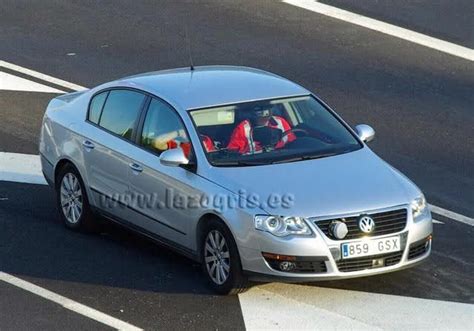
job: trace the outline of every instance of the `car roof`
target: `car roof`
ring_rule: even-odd
[[[310,92],[297,84],[277,75],[261,70],[247,67],[231,66],[197,66],[192,71],[190,67],[152,72],[128,77],[115,81],[116,85],[134,86],[162,98],[167,101],[186,110],[249,101],[309,94]]]

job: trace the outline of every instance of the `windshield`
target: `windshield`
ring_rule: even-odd
[[[353,151],[362,147],[358,141],[334,115],[312,96],[303,96],[299,97],[249,102],[189,111],[202,141],[204,150],[211,164],[217,166],[236,166],[259,165],[297,161],[325,157]]]

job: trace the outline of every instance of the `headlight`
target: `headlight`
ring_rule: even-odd
[[[422,197],[417,198],[412,201],[411,206],[413,217],[413,218],[415,221],[418,217],[423,215],[427,213],[428,211],[427,204],[425,199],[424,196],[420,196]]]
[[[268,232],[276,236],[281,237],[291,235],[300,235],[304,236],[313,234],[311,230],[304,219],[300,217],[285,217],[262,215],[257,215],[254,219],[255,224],[255,228],[259,230]]]

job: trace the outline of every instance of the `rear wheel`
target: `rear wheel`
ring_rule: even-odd
[[[213,221],[207,228],[202,238],[202,257],[203,269],[210,285],[217,293],[225,295],[231,295],[241,293],[247,289],[247,280],[242,271],[238,250],[232,235],[225,225],[217,221]]]
[[[92,212],[89,203],[83,182],[78,172],[71,164],[66,164],[60,171],[57,178],[56,192],[58,208],[62,219],[66,227],[75,230],[85,230],[90,231],[95,230],[96,226],[97,226]]]

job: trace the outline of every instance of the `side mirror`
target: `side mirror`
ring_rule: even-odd
[[[180,148],[173,148],[162,152],[159,158],[161,163],[162,164],[166,166],[174,166],[176,167],[182,165],[187,165],[189,162],[188,158],[185,155],[182,149]]]
[[[360,124],[355,127],[355,130],[359,138],[363,141],[367,143],[373,140],[374,138],[375,133],[374,129],[370,126],[365,124]]]

